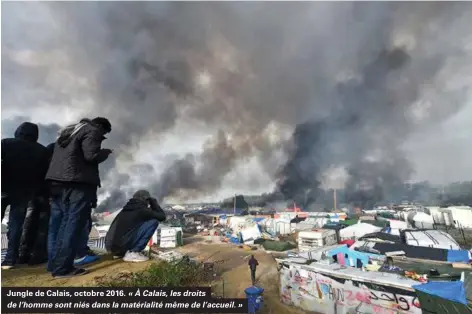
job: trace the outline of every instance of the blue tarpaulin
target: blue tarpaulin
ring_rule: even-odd
[[[266,218],[261,217],[259,218],[253,218],[253,221],[257,223],[258,222],[260,222],[264,220]]]
[[[241,243],[240,240],[236,237],[231,237],[230,240],[230,242],[235,244],[239,244]]]
[[[332,249],[327,252],[328,257],[332,257],[340,253],[341,253],[345,255],[345,265],[353,267],[357,267],[357,263],[358,259],[361,262],[362,266],[366,266],[369,262],[369,258],[371,257],[376,259],[380,259],[383,257],[380,255],[374,254],[363,252],[362,252],[351,250],[345,245]],[[338,262],[339,264],[339,259]]]
[[[414,289],[430,295],[436,296],[441,298],[466,305],[467,305],[467,301],[466,296],[464,285],[462,281],[438,282],[433,282],[427,283],[413,286]]]
[[[448,250],[447,257],[447,261],[450,262],[460,262],[469,263],[469,251],[465,250]]]

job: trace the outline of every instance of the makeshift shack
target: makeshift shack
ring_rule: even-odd
[[[314,248],[324,246],[333,245],[337,243],[337,238],[335,230],[321,229],[315,229],[311,231],[303,231],[299,232],[298,237],[298,245],[299,251],[308,251]]]

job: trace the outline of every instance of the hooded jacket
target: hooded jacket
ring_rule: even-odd
[[[251,257],[248,262],[248,264],[251,270],[255,271],[257,267],[259,264],[257,260],[253,257]]]
[[[15,138],[2,139],[1,144],[2,168],[2,190],[8,194],[18,192],[36,192],[43,182],[48,165],[47,154],[47,149],[42,145],[37,142],[39,134],[38,127],[35,123],[25,122],[20,125],[15,132]]]
[[[98,165],[107,159],[108,155],[101,149],[101,144],[105,137],[100,127],[89,119],[83,119],[77,124],[71,125],[61,130],[55,145],[49,168],[47,172],[46,179],[52,181],[63,183],[76,183],[96,186],[100,186],[99,170]]]
[[[129,250],[131,246],[138,228],[143,223],[150,220],[155,219],[159,221],[165,221],[166,217],[164,212],[155,199],[151,199],[148,201],[138,198],[131,198],[123,208],[121,212],[114,219],[106,236],[105,242],[105,246],[108,252],[120,255],[125,253]],[[151,208],[147,208],[149,204]]]

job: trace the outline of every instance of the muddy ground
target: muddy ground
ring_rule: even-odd
[[[256,276],[257,285],[264,288],[264,309],[262,313],[285,314],[301,314],[306,312],[282,304],[279,299],[279,278],[274,257],[260,250],[250,251],[228,244],[208,243],[204,237],[194,237],[185,239],[185,245],[177,250],[200,261],[216,262],[215,267],[218,276],[212,283],[212,289],[216,294],[228,298],[235,297],[245,297],[244,289],[251,285],[249,270],[247,264],[249,254],[254,254],[259,263]],[[11,286],[40,286],[57,287],[80,286],[94,286],[97,279],[123,272],[133,272],[143,270],[153,262],[137,263],[126,263],[121,260],[114,260],[109,256],[104,256],[101,261],[87,267],[90,273],[73,279],[53,279],[45,270],[45,266],[29,267],[21,267],[14,269],[1,271],[2,287]]]

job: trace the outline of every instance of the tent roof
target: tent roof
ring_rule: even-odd
[[[414,289],[428,294],[440,297],[444,299],[460,303],[467,305],[467,301],[466,296],[464,284],[462,281],[436,282],[435,281],[413,286]]]

